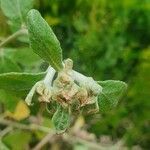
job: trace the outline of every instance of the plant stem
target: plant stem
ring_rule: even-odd
[[[7,120],[2,118],[0,118],[0,124],[6,125],[14,128],[18,128],[24,130],[28,130],[32,131],[37,130],[47,133],[48,133],[45,137],[45,138],[40,141],[35,147],[34,149],[33,147],[33,150],[37,150],[38,147],[42,148],[50,139],[52,137],[55,135],[56,135],[54,130],[51,129],[47,127],[42,126],[35,124],[33,124],[27,125],[12,121]],[[63,134],[60,136],[62,136],[68,141],[72,143],[81,143],[85,145],[86,145],[92,149],[99,150],[99,149],[104,150],[110,150],[108,149],[104,149],[106,148],[97,143],[94,143],[90,141],[88,141],[77,136],[69,134]]]
[[[47,127],[42,126],[35,124],[33,124],[27,125],[12,121],[7,120],[2,118],[0,118],[0,124],[10,126],[16,128],[18,128],[24,130],[31,130],[32,131],[37,130],[47,133],[54,133],[54,131]]]
[[[68,137],[72,142],[73,143],[75,144],[80,143],[87,146],[89,149],[98,150],[112,150],[107,147],[104,147],[99,144],[98,143],[85,140],[79,137],[71,136]]]
[[[31,150],[39,150],[46,144],[50,141],[53,136],[51,133],[48,133],[36,146]]]
[[[7,134],[11,131],[12,131],[13,128],[10,126],[7,127],[3,130],[0,132],[0,138],[1,138]]]
[[[4,46],[15,39],[19,36],[25,34],[29,33],[27,31],[27,29],[21,29],[19,30],[5,39],[0,43],[0,48],[4,47]]]

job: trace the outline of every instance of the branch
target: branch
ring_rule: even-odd
[[[50,133],[48,134],[35,146],[32,150],[40,150],[44,145],[48,143],[53,136],[54,135]]]
[[[49,133],[32,149],[34,150],[38,150],[43,147],[46,143],[50,141],[50,137],[51,138],[55,135],[56,135],[55,131],[47,127],[41,126],[36,124],[32,124],[28,125],[23,124],[12,121],[7,120],[2,118],[0,118],[0,124],[6,125],[11,127],[18,128],[24,130],[28,130],[32,131],[37,130],[47,133]],[[99,144],[95,142],[94,144],[94,142],[83,139],[80,137],[70,134],[61,134],[62,137],[66,140],[72,143],[80,143],[88,146],[89,148],[97,150],[101,149],[102,150],[111,150],[111,147],[104,147]]]
[[[7,127],[0,132],[0,138],[2,138],[3,137],[11,131],[12,131],[13,128],[9,126]]]
[[[25,34],[29,33],[27,31],[27,29],[21,29],[19,30],[5,39],[0,43],[0,48],[4,47],[4,46],[15,39],[19,36]]]
[[[102,146],[98,143],[91,141],[86,140],[78,136],[66,134],[65,136],[64,134],[64,139],[66,139],[66,141],[70,141],[72,143],[77,144],[78,143],[88,146],[88,148],[90,148],[94,150],[112,150],[107,148],[109,147],[104,147]]]
[[[41,126],[36,124],[32,124],[28,125],[23,124],[12,121],[7,120],[2,118],[0,118],[0,124],[10,126],[16,128],[18,128],[24,130],[31,130],[32,131],[37,130],[47,133],[53,133],[55,132],[51,129],[47,127]]]

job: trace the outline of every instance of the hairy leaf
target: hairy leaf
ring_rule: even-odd
[[[19,22],[24,22],[27,12],[32,8],[33,4],[33,0],[0,0],[1,4],[1,6],[2,10],[7,17],[11,20],[15,20],[15,21],[19,20]]]
[[[98,81],[98,83],[102,86],[103,90],[102,88],[102,93],[99,95],[98,100],[100,111],[106,111],[111,109],[111,108],[116,106],[119,100],[122,96],[126,90],[127,86],[126,83],[121,81],[108,80],[106,81]]]
[[[33,85],[40,80],[45,76],[45,72],[39,73],[15,73],[11,72],[13,73],[8,73],[0,74],[0,89],[10,90],[13,91],[17,91],[30,90]]]
[[[41,60],[41,58],[33,52],[33,50],[29,48],[22,47],[20,48],[3,48],[4,54],[4,56],[8,58],[12,61],[12,59],[14,63],[15,61],[15,64],[19,64],[20,67],[21,65],[21,70],[22,68],[24,72],[39,72],[40,65],[42,64],[43,60]],[[13,70],[14,66],[11,71],[15,72],[19,72],[15,69],[14,68]],[[5,69],[7,68],[5,65]],[[0,69],[0,73],[1,73],[1,69]],[[5,71],[6,72],[2,72],[3,73],[7,72]],[[1,65],[0,67],[1,68]]]
[[[12,60],[13,59],[8,58],[8,56],[1,56],[0,59],[0,73],[13,72],[11,71],[20,72],[21,70],[17,63]]]
[[[63,132],[69,127],[70,123],[70,118],[69,114],[68,109],[64,109],[62,106],[58,106],[57,110],[54,114],[52,118],[52,121],[55,127],[57,132],[59,133]]]
[[[42,17],[38,11],[36,10],[31,10],[28,14],[27,20],[27,24],[29,33],[29,35],[31,46],[35,53],[37,54],[43,59],[48,62],[49,62],[50,65],[58,71],[63,67],[62,64],[62,50],[60,46],[60,44],[57,38],[48,24]]]

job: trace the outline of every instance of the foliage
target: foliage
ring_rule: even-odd
[[[100,82],[99,86],[92,78],[88,78],[78,73],[72,71],[72,61],[67,59],[64,63],[64,67],[63,69],[62,55],[62,51],[59,42],[55,36],[53,32],[47,23],[46,23],[37,10],[30,10],[27,16],[27,25],[29,34],[30,44],[34,51],[51,65],[50,70],[49,69],[43,81],[42,74],[14,73],[5,73],[1,74],[1,88],[6,90],[13,91],[26,91],[31,89],[25,100],[29,106],[30,105],[34,94],[36,92],[40,95],[39,100],[42,102],[51,102],[51,100],[55,100],[59,105],[52,119],[57,130],[64,130],[68,127],[69,123],[69,111],[66,111],[63,107],[67,107],[68,110],[72,105],[73,100],[80,102],[78,109],[83,106],[85,106],[93,103],[97,103],[97,97],[101,92],[101,88],[103,88],[103,92],[105,95],[105,90],[112,88],[112,93],[114,93],[113,90],[117,82],[110,81],[115,85],[108,86],[106,85],[110,83],[105,82],[106,88],[100,86],[104,84]],[[53,74],[52,76],[53,67],[58,73],[58,77],[54,82],[54,86],[52,87]],[[116,95],[114,94],[114,102],[119,93],[120,94],[124,90],[120,86],[116,86],[116,90],[120,92]],[[101,94],[98,99],[100,102],[100,107],[102,107],[106,100],[101,100]],[[80,90],[83,89],[87,94],[87,96],[83,97],[83,91]],[[118,81],[121,86],[126,83]],[[75,80],[79,85],[75,84]],[[107,91],[107,95],[109,98],[109,94]],[[74,92],[73,96],[71,92]],[[88,84],[91,82],[93,84]],[[66,87],[68,88],[66,92]],[[71,95],[70,97],[69,92]],[[67,95],[69,98],[68,100]]]
[[[26,17],[26,16],[28,12],[32,7],[33,3],[33,0],[23,0],[25,1],[19,0],[11,0],[13,1],[6,0],[2,0],[0,1],[1,3],[1,7],[5,15],[10,20],[8,20],[10,25],[11,25],[13,30],[17,30],[18,29],[25,23]]]
[[[28,16],[27,25],[29,29],[30,38],[32,50],[48,63],[43,62],[38,56],[34,54],[27,44],[29,41],[28,36],[24,35],[19,36],[15,40],[8,44],[7,48],[0,48],[0,73],[7,73],[0,75],[0,86],[6,90],[0,90],[0,101],[3,105],[2,110],[6,116],[16,120],[14,115],[21,99],[25,99],[26,95],[34,84],[39,80],[43,80],[46,73],[45,71],[49,62],[58,71],[62,66],[61,49],[57,37],[59,40],[64,54],[64,58],[71,57],[74,61],[74,69],[93,77],[97,80],[117,79],[121,80],[125,80],[129,83],[128,96],[123,98],[117,109],[110,110],[110,107],[116,106],[120,97],[121,90],[127,87],[119,82],[112,87],[115,81],[102,81],[98,82],[105,90],[99,96],[99,104],[101,115],[95,115],[85,118],[88,125],[88,131],[92,132],[98,137],[104,135],[110,135],[114,141],[119,138],[123,138],[128,146],[139,145],[146,149],[149,147],[148,124],[149,90],[149,65],[148,61],[150,32],[149,31],[150,22],[149,13],[149,0],[140,1],[136,0],[131,1],[129,0],[118,1],[98,0],[91,1],[83,0],[70,1],[66,0],[62,2],[50,0],[35,0],[34,6],[40,11],[42,15],[48,23],[48,24],[42,19],[40,25],[33,23],[31,12]],[[12,1],[0,0],[1,7],[5,17],[0,13],[0,25],[3,30],[0,29],[0,33],[7,36],[10,32],[13,33],[19,29],[24,29],[27,12],[32,8],[32,1],[20,0],[16,2],[13,0]],[[26,133],[24,137],[27,137],[22,145],[25,147],[31,143],[30,147],[43,138],[43,133],[36,132]],[[23,135],[22,131],[15,131],[10,134],[6,135],[6,139],[1,141],[2,145],[6,144],[10,149],[20,143],[13,145],[9,137],[18,140],[14,137]],[[53,116],[53,122],[57,129],[63,131],[70,123],[66,121],[62,126],[60,121],[68,117],[64,112],[64,115],[60,116],[60,120]],[[34,105],[30,107],[31,115],[37,116],[41,109],[37,101],[38,93],[33,96],[34,101]],[[52,109],[49,103],[48,108],[51,113],[59,116],[59,109],[55,112],[57,105],[54,104]],[[50,115],[44,111],[43,117],[50,121]],[[58,63],[60,67],[55,66],[52,62],[51,57]],[[83,144],[77,144],[75,147],[88,148]],[[40,15],[37,11],[34,18],[41,19]],[[28,120],[23,119],[27,117],[22,117],[24,123],[29,123]],[[42,39],[47,34],[47,43]],[[53,33],[52,29],[56,32],[57,39]],[[33,29],[34,27],[38,30],[30,30],[30,26]],[[7,22],[9,24],[10,30],[8,30]],[[14,76],[11,72],[17,72]],[[88,109],[94,105],[87,106]],[[44,125],[49,126],[50,122]],[[19,7],[21,11],[16,11]],[[58,51],[53,51],[53,49],[58,49]],[[29,73],[20,73],[22,72],[31,72]],[[44,24],[45,28],[41,28]],[[57,54],[58,58],[54,58]],[[34,136],[34,139],[29,136]],[[47,25],[50,24],[51,28]],[[44,72],[39,74],[38,72]],[[14,84],[16,82],[19,84]]]
[[[35,52],[36,53],[40,56],[45,60],[48,61],[53,68],[59,71],[60,70],[61,70],[63,66],[62,65],[62,52],[59,41],[57,39],[54,34],[52,30],[49,26],[42,18],[39,12],[35,10],[28,12],[28,27],[31,44],[31,46]]]
[[[99,97],[100,99],[99,101],[101,108],[100,110],[103,111],[107,111],[111,109],[111,108],[116,106],[125,89],[126,89],[126,84],[122,82],[118,81],[109,80],[105,81],[100,81],[98,82],[103,88],[102,92]]]
[[[52,120],[55,126],[57,131],[60,132],[61,132],[65,131],[66,127],[67,129],[70,123],[70,118],[67,108],[66,111],[63,107],[59,106],[58,106],[57,110],[53,116]]]

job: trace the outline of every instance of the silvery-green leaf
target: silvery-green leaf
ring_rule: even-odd
[[[56,129],[57,133],[62,133],[63,132],[69,127],[70,123],[70,118],[69,114],[68,109],[64,109],[63,107],[59,105],[56,112],[54,114],[52,118],[52,121]]]
[[[60,44],[57,38],[53,32],[51,28],[46,21],[45,21],[37,10],[32,10],[28,12],[27,23],[29,33],[29,37],[31,46],[35,53],[39,55],[42,59],[48,62],[54,69],[58,71],[62,69],[63,65],[62,64],[62,50],[60,46]]]
[[[39,56],[34,53],[32,49],[23,47],[19,48],[3,48],[3,52],[5,57],[9,58],[12,61],[16,63],[14,64],[19,64],[19,67],[20,65],[22,70],[23,68],[24,72],[39,72],[40,68],[39,70],[41,63],[42,65],[43,60],[41,60]],[[6,72],[19,72],[15,69],[14,68],[13,70],[14,66],[11,71],[10,69]],[[5,73],[6,71],[1,72],[1,70],[0,68],[0,73]],[[7,68],[6,66],[5,69]],[[0,64],[1,65],[1,61]],[[1,69],[1,66],[0,67]]]
[[[41,73],[22,73],[10,72],[12,73],[8,73],[0,74],[0,89],[8,90],[13,91],[23,91],[30,90],[33,85],[40,80],[42,80],[44,78],[45,74],[45,72]]]
[[[12,72],[13,71],[17,72],[21,72],[21,69],[16,62],[11,59],[7,56],[0,56],[0,73]]]
[[[4,13],[4,14],[9,18],[7,19],[14,20],[21,23],[22,22],[24,22],[27,12],[32,8],[33,4],[33,0],[0,0],[1,6],[1,8]]]
[[[127,88],[127,84],[125,82],[112,80],[108,80],[106,81],[98,81],[99,85],[101,85],[103,89],[102,88],[102,93],[99,95],[98,100],[100,111],[105,111],[109,110],[117,105],[117,104],[119,100],[122,96],[126,90]]]
[[[0,0],[1,8],[3,12],[8,19],[8,23],[12,32],[15,32],[21,28],[21,24],[22,25],[25,23],[27,12],[32,8],[33,4],[33,0]]]

